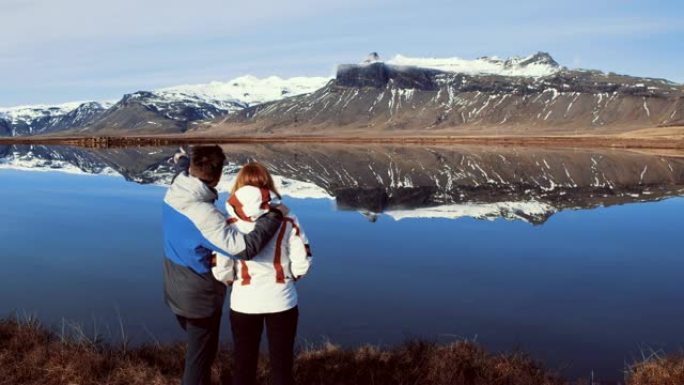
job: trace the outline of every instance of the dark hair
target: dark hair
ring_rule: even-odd
[[[226,158],[221,148],[216,145],[211,146],[195,146],[191,149],[190,164],[190,173],[206,183],[211,183],[218,182],[222,173],[223,165]]]

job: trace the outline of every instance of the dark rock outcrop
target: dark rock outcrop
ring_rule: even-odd
[[[380,62],[360,65],[342,65],[338,67],[336,79],[336,83],[341,87],[359,88],[370,87],[380,89],[387,87],[388,83],[392,82],[398,88],[423,90],[428,91],[437,91],[438,85],[435,81],[435,75],[442,73],[439,71],[411,67],[403,68],[399,68],[386,65]]]

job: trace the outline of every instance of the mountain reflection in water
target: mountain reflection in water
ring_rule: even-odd
[[[684,154],[652,154],[637,151],[602,149],[551,149],[456,146],[445,147],[266,144],[262,145],[224,145],[228,167],[219,189],[227,191],[240,165],[252,159],[265,163],[274,174],[283,193],[292,197],[334,198],[338,209],[359,211],[373,221],[382,213],[398,220],[413,217],[446,218],[471,217],[481,219],[507,218],[541,224],[558,211],[569,209],[583,209],[635,202],[653,201],[684,194]],[[140,183],[168,184],[175,173],[168,161],[177,148],[132,148],[96,149],[20,145],[16,146],[0,146],[0,167],[120,175],[128,180]]]
[[[266,163],[275,175],[279,188],[310,234],[316,260],[315,273],[298,283],[302,310],[300,341],[318,342],[322,337],[343,345],[393,344],[412,337],[449,341],[455,336],[474,337],[493,352],[518,347],[573,378],[595,371],[601,379],[621,379],[621,369],[645,346],[676,352],[682,342],[681,273],[684,266],[681,250],[682,198],[638,205],[684,194],[684,157],[678,154],[602,149],[550,149],[448,146],[223,145],[228,161],[220,189],[227,192],[239,167],[251,158]],[[6,314],[14,310],[36,313],[46,325],[56,325],[65,318],[86,326],[98,319],[105,325],[117,325],[121,313],[135,341],[175,341],[183,336],[163,301],[160,263],[163,253],[160,226],[164,187],[175,175],[168,161],[178,149],[153,147],[98,149],[34,146],[0,146],[0,166],[2,213],[7,226],[1,227],[0,311]],[[224,341],[228,341],[229,327],[224,321]]]

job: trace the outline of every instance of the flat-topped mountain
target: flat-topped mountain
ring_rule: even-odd
[[[211,132],[232,133],[333,133],[356,132],[379,134],[423,133],[514,134],[548,134],[620,132],[643,127],[684,125],[684,87],[662,79],[642,78],[588,70],[572,70],[560,66],[547,53],[538,53],[527,58],[501,59],[481,58],[474,61],[454,60],[396,58],[387,62],[369,61],[356,65],[340,65],[334,80],[313,93],[250,107],[222,119],[206,129]]]

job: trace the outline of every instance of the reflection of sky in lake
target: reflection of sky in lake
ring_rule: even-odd
[[[639,352],[639,345],[676,350],[684,340],[681,274],[684,264],[681,245],[684,199],[674,198],[663,201],[557,213],[539,227],[521,221],[461,219],[406,219],[398,221],[382,215],[375,224],[355,211],[335,211],[334,201],[326,199],[285,199],[302,221],[312,241],[316,263],[309,277],[299,283],[301,312],[300,340],[316,342],[325,337],[342,344],[379,343],[389,345],[414,336],[445,341],[458,336],[477,339],[491,349],[523,348],[557,368],[570,365],[570,375],[582,375],[594,368],[602,377],[620,377],[619,368]],[[36,313],[45,321],[56,325],[62,317],[89,325],[93,318],[114,327],[118,308],[130,331],[138,341],[154,337],[163,340],[179,338],[179,330],[162,300],[160,206],[165,188],[131,183],[116,177],[0,170],[0,204],[4,223],[0,230],[0,313],[9,314],[13,309]],[[227,319],[222,326],[227,337]]]

